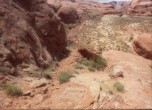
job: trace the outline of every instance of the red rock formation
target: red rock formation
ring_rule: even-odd
[[[31,63],[35,64],[40,67],[45,67],[51,64],[53,61],[62,57],[64,53],[66,44],[66,35],[63,26],[51,7],[46,3],[46,0],[0,0],[0,65],[1,67],[6,65],[6,63],[12,67],[12,68],[16,68],[20,63],[24,62]]]
[[[135,15],[139,15],[152,16],[152,0],[132,0],[130,6],[129,5],[127,12],[129,13],[127,14]]]
[[[139,35],[134,39],[133,44],[134,49],[136,52],[138,54],[144,57],[152,60],[152,35],[150,34],[144,33],[140,33],[140,35]]]
[[[79,18],[77,10],[74,8],[72,8],[74,7],[69,5],[65,5],[61,7],[58,12],[58,16],[62,19],[60,20],[67,24],[74,23],[76,23]]]

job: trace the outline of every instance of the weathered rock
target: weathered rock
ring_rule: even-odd
[[[110,67],[114,65],[120,68],[121,66],[121,72],[122,70],[125,77],[123,78],[118,78],[117,81],[124,85],[125,91],[124,93],[120,95],[122,97],[123,101],[124,102],[118,103],[120,104],[116,106],[114,103],[118,102],[115,100],[114,100],[103,107],[115,108],[111,106],[114,104],[117,108],[129,108],[145,108],[149,109],[151,108],[152,98],[151,100],[152,95],[151,93],[152,91],[151,86],[149,83],[150,80],[151,82],[152,77],[150,65],[151,65],[151,60],[146,59],[140,56],[131,54],[129,53],[117,51],[111,51],[113,50],[109,51],[103,52],[103,56],[108,62],[108,66]],[[144,99],[148,99],[146,103]],[[107,85],[110,83],[111,82],[107,82]],[[106,83],[106,82],[104,83],[105,85]]]
[[[30,96],[32,92],[33,91],[28,91],[24,93],[23,96]]]
[[[62,5],[61,4],[59,0],[47,0],[48,4],[53,8],[55,12],[59,12],[58,11]]]
[[[140,33],[135,37],[137,38],[134,38],[133,42],[133,46],[136,53],[144,57],[152,60],[152,37],[151,33],[147,34],[149,33]]]
[[[51,103],[51,108],[58,109],[62,108],[67,109],[74,109],[87,108],[93,104],[97,101],[100,94],[100,89],[101,91],[100,84],[100,79],[98,83],[98,79],[94,79],[97,77],[95,75],[91,74],[83,74],[76,76],[77,77],[71,79],[70,83],[65,84],[60,87],[59,90],[53,92],[53,94],[51,99],[52,105]]]
[[[76,9],[72,6],[69,5],[65,5],[63,6],[59,9],[58,14],[62,21],[67,24],[74,23],[76,23],[79,19],[78,13]]]
[[[65,34],[63,26],[51,7],[46,3],[46,0],[29,0],[25,1],[21,0],[0,0],[0,32],[0,65],[2,65],[6,62],[9,62],[15,69],[15,67],[23,62],[26,62],[34,64],[40,67],[45,67],[49,65],[55,60],[62,58],[65,53],[66,39],[66,34]]]
[[[123,69],[122,66],[113,66],[111,72],[110,76],[115,77],[115,78],[118,77],[124,77],[123,73]]]
[[[49,82],[44,78],[40,78],[42,79],[33,79],[33,80],[30,85],[32,88],[37,88],[46,86]]]
[[[91,59],[95,59],[99,57],[101,57],[95,53],[94,53],[87,49],[83,48],[79,49],[78,51],[84,58]]]
[[[141,15],[148,16],[152,16],[152,1],[150,0],[132,0],[130,6],[129,5],[127,12],[129,13],[127,14],[136,15]]]

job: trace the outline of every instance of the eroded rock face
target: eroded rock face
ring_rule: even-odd
[[[136,52],[138,54],[144,57],[152,60],[152,35],[147,33],[140,33],[140,35],[136,35],[138,36],[134,39],[133,44],[134,49]]]
[[[132,0],[130,5],[128,9],[128,13],[134,15],[139,15],[152,16],[152,0]]]
[[[110,14],[122,14],[122,13],[125,8],[122,7],[125,7],[124,2],[119,3],[119,2],[104,3],[100,3],[94,2],[90,0],[59,0],[47,0],[47,1],[51,7],[53,7],[56,12],[58,12],[58,14],[60,18],[63,22],[67,24],[72,23],[76,23],[76,21],[83,20],[81,21],[88,19],[99,19],[103,16],[101,15]]]
[[[19,64],[23,62],[26,62],[35,64],[40,67],[44,67],[50,65],[54,59],[58,59],[62,57],[64,53],[66,44],[66,34],[65,34],[63,26],[51,7],[46,3],[46,0],[26,0],[28,1],[20,0],[0,0],[0,51],[0,64],[2,67],[6,61],[7,62],[12,66],[15,68]]]
[[[59,12],[58,11],[61,7],[62,6],[59,0],[47,0],[47,3],[53,8],[55,12]]]
[[[62,21],[67,24],[74,23],[76,23],[79,18],[77,10],[72,6],[68,5],[65,5],[59,9],[58,14]]]

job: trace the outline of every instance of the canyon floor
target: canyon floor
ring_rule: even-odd
[[[28,64],[24,65],[22,70],[27,71],[31,70],[34,72],[30,75],[26,75],[15,77],[10,75],[3,79],[4,80],[12,83],[17,85],[21,88],[23,92],[21,96],[11,96],[7,95],[3,87],[0,88],[0,108],[5,109],[140,109],[152,109],[152,61],[143,57],[145,54],[137,50],[140,48],[133,43],[138,37],[143,36],[148,36],[152,37],[152,19],[149,17],[130,17],[126,15],[122,16],[112,15],[106,15],[100,19],[102,20],[87,20],[79,24],[68,30],[68,36],[69,42],[67,46],[69,53],[65,58],[58,62],[54,68],[51,67],[41,73],[46,73],[46,77],[42,77],[40,74],[41,71],[34,71],[35,66]],[[93,54],[98,55],[106,60],[106,67],[103,69],[97,70],[99,69],[90,68],[80,63],[81,59],[86,59],[82,54],[84,49]],[[61,83],[61,74],[66,73],[72,74],[69,78],[65,83]],[[137,54],[134,49],[134,47],[137,51]],[[82,53],[79,51],[82,50]]]

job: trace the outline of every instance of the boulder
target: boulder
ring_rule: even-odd
[[[33,80],[30,85],[31,88],[38,88],[46,86],[49,82],[44,78],[40,79],[33,79]]]
[[[120,83],[124,85],[125,92],[119,95],[121,95],[123,99],[123,101],[116,106],[116,105],[112,107],[112,105],[116,103],[117,101],[115,100],[111,102],[105,106],[103,107],[107,108],[105,107],[113,108],[113,107],[118,109],[119,108],[129,109],[134,108],[142,108],[151,109],[152,96],[151,92],[152,94],[151,84],[150,84],[152,77],[150,65],[151,65],[151,60],[146,59],[140,56],[124,52],[111,50],[112,51],[107,51],[103,52],[103,57],[108,61],[108,65],[109,67],[114,66],[114,68],[116,68],[122,71],[124,76],[124,78],[121,78],[113,79],[119,81]],[[148,99],[146,103],[144,99]],[[109,81],[107,85],[110,83]]]
[[[61,86],[58,90],[54,91],[53,92],[51,99],[52,105],[50,107],[53,109],[79,109],[86,108],[90,106],[92,105],[90,104],[94,104],[94,102],[98,100],[100,93],[100,82],[97,80],[95,75],[91,74],[81,74],[73,78],[72,78],[70,82],[66,84],[61,85]],[[102,79],[98,78],[100,79],[99,81]]]
[[[47,0],[47,2],[51,8],[53,8],[55,12],[59,12],[58,11],[62,5],[59,0]]]
[[[123,67],[121,66],[113,66],[110,76],[115,78],[120,77],[124,77],[123,72]]]
[[[152,60],[152,35],[149,33],[142,33],[138,34],[134,39],[133,42],[133,46],[136,53],[144,57]]]
[[[62,21],[67,24],[74,23],[75,23],[79,20],[79,16],[77,11],[73,6],[69,5],[65,5],[63,6],[59,9],[58,14],[61,19],[61,21]]]

